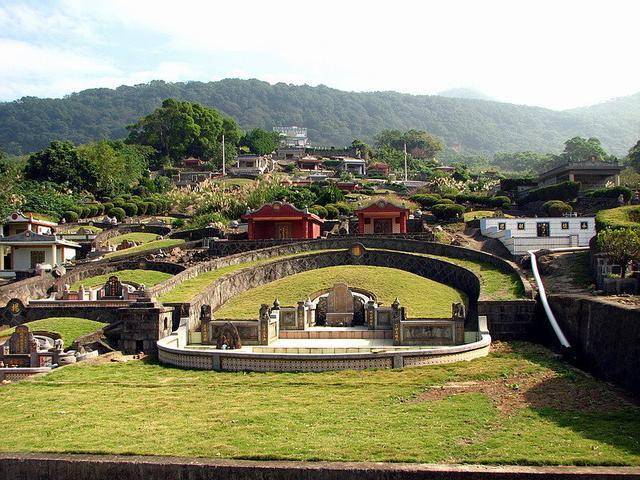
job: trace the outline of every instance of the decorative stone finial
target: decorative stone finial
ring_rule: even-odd
[[[280,308],[280,303],[278,299],[276,298],[273,303],[273,309],[277,309],[276,310]]]

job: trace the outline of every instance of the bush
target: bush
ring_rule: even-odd
[[[185,221],[183,218],[175,218],[172,222],[172,223],[173,228],[180,228],[184,227],[186,222]]]
[[[137,211],[138,215],[145,215],[147,212],[148,207],[146,206],[148,205],[147,202],[139,201],[138,201],[135,203],[137,207]]]
[[[353,212],[353,207],[349,204],[345,202],[338,202],[334,204],[335,208],[337,208],[340,214],[340,215],[344,215],[348,216],[352,214]]]
[[[224,225],[228,224],[228,219],[224,217],[221,213],[217,212],[212,212],[208,213],[194,216],[188,223],[188,227],[194,229],[203,228],[213,224],[220,224]]]
[[[429,208],[439,203],[441,203],[442,199],[439,194],[417,194],[410,197],[411,200],[419,204],[423,208]]]
[[[99,204],[89,204],[87,206],[89,210],[89,216],[92,217],[93,217],[97,216],[100,209],[98,205]]]
[[[136,204],[134,203],[125,203],[123,207],[122,207],[126,213],[127,216],[134,216],[138,213],[138,209]]]
[[[571,213],[573,211],[572,207],[568,204],[562,201],[557,200],[554,200],[546,202],[542,205],[542,209],[545,214],[552,217],[562,217],[563,215]]]
[[[511,204],[511,200],[509,197],[505,196],[495,196],[491,198],[491,206],[498,208],[505,208],[510,206]]]
[[[110,217],[115,217],[119,222],[123,221],[126,215],[125,211],[123,208],[119,207],[114,207],[110,209],[109,209],[107,213]]]
[[[69,208],[69,211],[73,211],[79,216],[77,217],[81,217],[83,212],[83,207],[80,205],[74,205]]]
[[[443,198],[436,204],[440,204],[451,205],[455,204],[454,200],[453,200],[449,198]]]
[[[146,207],[146,214],[149,215],[155,215],[157,210],[156,204],[152,202],[144,202]]]
[[[123,198],[118,197],[118,198],[113,199],[111,203],[116,207],[124,208],[123,207],[126,202]]]
[[[339,211],[335,206],[331,204],[326,204],[325,209],[327,213],[326,218],[331,219],[336,219],[339,215]]]
[[[589,191],[586,195],[592,198],[618,198],[622,194],[625,202],[628,202],[631,198],[633,193],[631,189],[623,186],[617,186],[610,188],[603,188]]]
[[[110,210],[116,206],[112,203],[110,202],[106,202],[102,204],[103,208],[103,214],[109,212],[109,210]]]
[[[555,200],[570,201],[576,198],[580,189],[580,183],[571,181],[566,181],[561,183],[535,189],[529,192],[524,198],[522,203],[527,203],[537,201]]]
[[[629,206],[624,206],[611,209],[601,210],[596,214],[596,226],[598,230],[623,228],[628,227],[640,229],[640,206],[636,205]]]
[[[537,181],[533,178],[527,177],[522,177],[520,178],[506,178],[500,180],[500,189],[504,191],[512,191],[516,190],[520,186],[535,186]]]
[[[309,212],[310,212],[316,215],[321,218],[326,218],[328,214],[327,209],[324,207],[320,205],[313,205],[313,206],[309,208]]]
[[[79,217],[78,216],[77,212],[69,210],[70,211],[65,211],[62,216],[67,223],[72,223],[77,222]]]
[[[96,215],[99,216],[99,215],[103,215],[105,211],[105,205],[101,203],[96,203],[95,205],[97,209]]]
[[[455,220],[461,218],[465,210],[465,207],[461,205],[440,203],[441,204],[433,205],[432,212],[436,218],[442,221],[446,221]]]

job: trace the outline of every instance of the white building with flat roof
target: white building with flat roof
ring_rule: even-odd
[[[589,246],[590,241],[596,233],[594,217],[529,217],[525,218],[480,218],[480,227],[482,235],[500,240],[514,256],[524,255],[530,250]]]
[[[308,146],[307,128],[294,126],[279,126],[273,127],[273,131],[280,135],[282,145],[286,147],[301,147],[303,148]]]

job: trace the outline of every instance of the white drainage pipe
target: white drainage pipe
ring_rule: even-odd
[[[569,349],[571,347],[567,339],[561,329],[554,314],[550,308],[543,283],[538,269],[537,260],[535,254],[538,250],[529,250],[528,253],[530,256],[532,270],[536,283],[541,301],[547,317],[561,345],[565,348]],[[552,252],[566,252],[584,250],[588,250],[590,247],[575,247],[571,248],[563,248],[547,249]]]

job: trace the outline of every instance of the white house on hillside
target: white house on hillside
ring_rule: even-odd
[[[535,218],[486,218],[480,219],[480,227],[482,235],[499,239],[514,256],[523,255],[529,250],[588,246],[591,239],[596,234],[594,217],[539,217]]]

